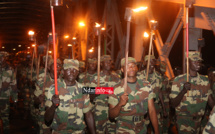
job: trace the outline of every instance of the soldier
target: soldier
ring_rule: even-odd
[[[187,74],[183,74],[176,77],[173,82],[171,91],[170,96],[170,103],[173,108],[175,108],[176,112],[176,120],[177,127],[179,134],[189,133],[198,134],[200,131],[200,125],[202,117],[204,114],[207,102],[212,108],[214,106],[213,97],[212,99],[211,92],[209,82],[207,77],[204,76],[199,74],[198,71],[199,71],[201,66],[200,65],[202,60],[200,57],[200,53],[196,51],[190,51],[189,54],[189,82],[187,82]]]
[[[154,103],[157,114],[158,121],[159,127],[159,132],[162,133],[163,123],[163,118],[161,114],[161,113],[163,109],[163,113],[166,117],[166,110],[164,106],[163,97],[161,90],[162,84],[162,78],[160,74],[156,71],[155,70],[155,65],[156,61],[155,56],[151,55],[149,69],[148,73],[148,77],[147,81],[151,82],[152,90],[154,92],[156,97],[154,99]],[[146,79],[146,75],[147,71],[146,69],[142,71],[137,73],[137,79],[138,79],[145,81]],[[147,63],[149,57],[147,54],[144,58],[144,61]],[[149,125],[149,116],[145,116],[146,121],[146,125],[148,123]]]
[[[10,104],[10,96],[12,99],[13,102],[14,100],[15,104],[18,100],[17,90],[16,79],[16,75],[13,68],[9,66],[7,62],[6,63],[7,56],[9,56],[10,55],[6,52],[2,51],[0,53],[0,120],[2,120],[3,124],[3,133],[5,134],[9,134],[9,122]]]
[[[45,104],[46,108],[45,116],[45,120],[48,125],[51,125],[52,131],[53,129],[53,134],[59,134],[78,133],[83,134],[86,126],[85,121],[88,126],[89,130],[91,133],[95,133],[95,129],[93,115],[91,111],[91,105],[89,97],[89,95],[82,94],[82,85],[76,81],[76,77],[78,76],[79,70],[79,62],[76,60],[70,59],[66,59],[65,58],[63,67],[64,69],[64,81],[62,78],[62,81],[58,83],[58,89],[59,95],[55,95],[55,89],[53,84],[51,88],[48,92],[47,100]]]
[[[38,122],[40,129],[40,134],[47,134],[51,133],[51,128],[46,125],[44,120],[45,108],[44,104],[46,99],[47,99],[47,95],[48,91],[50,88],[50,86],[54,84],[54,59],[53,61],[52,57],[48,57],[47,73],[46,76],[44,72],[39,75],[39,79],[36,82],[35,87],[36,85],[36,90],[34,91],[35,99],[35,105],[39,107],[40,112],[39,113]],[[59,79],[61,68],[61,62],[58,58],[57,60],[57,76]],[[46,77],[46,80],[44,85],[44,83],[44,77]]]
[[[102,94],[103,95],[98,95],[94,100],[92,96],[92,98],[95,105],[95,109],[94,116],[96,128],[96,132],[100,134],[109,133],[115,133],[115,127],[116,129],[115,121],[109,120],[108,111],[108,95]],[[114,87],[120,80],[119,75],[112,71],[111,68],[111,62],[112,64],[111,56],[109,55],[103,55],[101,58],[101,62],[102,70],[100,73],[100,87]],[[92,79],[90,86],[91,87],[96,87],[98,78],[97,76],[94,76]]]
[[[162,61],[159,61],[158,59],[158,72],[160,72],[161,76],[162,87],[161,88],[162,96],[163,94],[164,107],[166,111],[166,114],[164,118],[163,116],[163,132],[161,133],[166,134],[168,134],[168,129],[170,124],[169,123],[169,114],[170,110],[169,99],[169,95],[171,91],[170,81],[169,80],[165,73],[166,71],[166,62]],[[161,111],[162,115],[164,115],[163,110],[162,113]]]
[[[117,134],[122,134],[126,133],[135,134],[146,134],[147,130],[146,125],[144,121],[144,116],[149,110],[149,115],[153,125],[155,132],[155,134],[159,134],[158,127],[158,122],[156,114],[156,110],[155,110],[153,98],[155,97],[155,95],[152,90],[151,86],[148,81],[143,81],[139,79],[136,78],[137,71],[138,71],[136,63],[136,60],[132,57],[128,57],[127,82],[127,89],[124,89],[123,84],[124,86],[124,79],[114,87],[114,94],[110,95],[108,102],[109,104],[109,114],[110,118],[116,118],[117,122],[117,126],[116,131]],[[126,71],[124,67],[125,65],[125,59],[124,57],[121,61],[122,72]]]
[[[212,96],[214,100],[215,98],[215,90],[214,92],[215,88],[215,87],[213,87],[215,80],[215,68],[211,67],[210,67],[207,72],[208,76],[209,84],[210,82],[210,88],[212,91]],[[208,103],[205,110],[205,113],[201,122],[201,130],[203,130],[206,125],[208,121],[211,110],[211,109],[208,105]]]
[[[88,64],[87,71],[80,74],[79,75],[78,82],[83,84],[84,86],[88,87],[90,84],[90,82],[93,76],[98,74],[96,73],[97,65],[97,59],[95,58],[88,58]]]
[[[211,116],[210,114],[209,120],[205,127],[203,131],[203,134],[214,134],[215,132],[215,106],[211,112]]]

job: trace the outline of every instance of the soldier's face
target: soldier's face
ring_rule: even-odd
[[[59,77],[61,70],[61,64],[57,64],[57,79]],[[50,74],[53,79],[54,77],[54,64],[52,64],[50,70]]]
[[[111,70],[111,66],[112,62],[111,60],[105,60],[107,61],[103,61],[102,64],[103,70],[107,70],[110,71]]]
[[[2,65],[6,60],[6,58],[4,57],[0,57],[0,65]]]
[[[128,64],[127,73],[128,77],[132,77],[137,75],[136,74],[138,70],[137,65],[134,63],[130,63]],[[125,69],[124,68],[124,70],[125,70]]]
[[[71,82],[75,81],[79,73],[79,71],[75,69],[71,68],[64,70],[64,79],[70,82]]]
[[[195,61],[189,60],[190,68],[190,70],[198,72],[200,70],[201,66],[201,61]]]
[[[154,72],[153,71],[155,68],[156,61],[157,60],[154,59],[150,60],[149,68],[149,72],[150,74]],[[146,61],[147,63],[149,62],[147,61]]]
[[[97,67],[97,63],[89,63],[88,66],[89,64],[88,69],[90,69],[88,70],[95,71]]]

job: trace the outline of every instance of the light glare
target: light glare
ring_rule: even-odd
[[[135,12],[137,12],[142,11],[147,9],[149,7],[140,7],[132,10]]]

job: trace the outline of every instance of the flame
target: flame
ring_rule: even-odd
[[[95,27],[99,27],[102,26],[98,23],[94,23],[96,24]]]
[[[35,44],[32,44],[32,47],[35,47]]]
[[[147,38],[148,36],[149,38],[149,34],[146,32],[145,31],[143,36]]]
[[[81,21],[79,24],[79,26],[83,27],[84,25],[85,27],[85,23]]]
[[[67,39],[69,38],[69,35],[65,35],[64,38]]]
[[[52,52],[53,51],[49,51],[47,52],[51,54]]]
[[[71,38],[74,40],[76,40],[76,37]]]
[[[135,12],[137,12],[142,11],[147,9],[149,7],[140,7],[132,10]]]
[[[69,46],[69,47],[73,45],[71,44],[66,45]]]
[[[105,29],[105,27],[102,27],[101,30],[104,31]]]
[[[157,23],[157,21],[153,20],[149,21],[152,23]]]

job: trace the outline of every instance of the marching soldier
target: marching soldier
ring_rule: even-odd
[[[114,94],[110,95],[108,102],[109,104],[109,116],[112,118],[116,118],[117,122],[117,126],[116,131],[117,134],[122,134],[126,133],[135,134],[146,134],[147,132],[147,127],[145,123],[144,116],[149,110],[149,115],[156,134],[158,134],[159,133],[158,128],[158,122],[156,114],[156,112],[153,99],[155,95],[152,90],[151,86],[148,81],[143,81],[139,79],[136,78],[137,71],[138,71],[135,58],[129,57],[128,58],[128,68],[126,71],[124,67],[125,65],[125,58],[121,60],[122,72],[128,71],[127,72],[127,89],[124,89],[123,84],[124,86],[124,79],[114,87]]]

